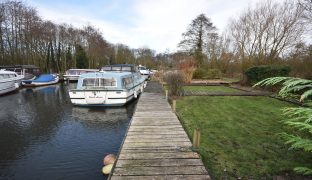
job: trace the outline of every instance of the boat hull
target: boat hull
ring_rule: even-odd
[[[0,95],[4,94],[17,90],[20,86],[21,80],[23,77],[24,76],[19,76],[17,77],[12,79],[6,80],[0,80]]]
[[[69,93],[70,98],[73,105],[80,106],[122,106],[126,104],[128,102],[138,97],[141,92],[142,94],[142,90],[144,85],[142,84],[130,90],[120,90],[116,91],[112,90],[109,91],[105,90],[70,90]]]
[[[54,79],[56,80],[45,82],[37,82],[26,80],[28,81],[22,81],[22,85],[27,87],[31,87],[44,86],[55,84],[57,84],[59,82],[59,78],[58,77]]]
[[[28,87],[44,86],[47,86],[53,84],[57,84],[59,80],[54,80],[56,81],[44,82],[32,82],[28,84],[29,83],[22,82],[22,85]]]
[[[17,90],[19,86],[18,83],[17,83],[14,81],[8,81],[6,82],[0,82],[0,95],[1,95]]]

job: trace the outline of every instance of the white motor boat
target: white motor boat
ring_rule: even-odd
[[[77,88],[69,91],[69,94],[72,104],[76,105],[85,106],[122,106],[134,98],[137,98],[139,94],[143,92],[143,89],[146,85],[145,80],[138,71],[136,66],[132,65],[127,65],[124,64],[120,65],[112,65],[104,66],[100,72],[83,74],[78,78]]]
[[[140,65],[139,64],[138,69],[141,74],[146,80],[150,79],[150,74],[151,74],[149,69],[148,69],[144,66]]]
[[[24,75],[19,75],[15,72],[12,71],[0,70],[0,95],[13,91],[19,88],[21,84],[21,81],[24,77]]]
[[[64,78],[64,80],[73,81],[78,81],[79,76],[82,74],[88,73],[97,72],[100,70],[98,69],[70,69],[68,70],[67,70],[63,76]]]

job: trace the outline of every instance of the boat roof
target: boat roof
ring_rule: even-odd
[[[80,78],[119,78],[123,76],[127,76],[133,74],[130,72],[118,72],[114,71],[110,72],[111,71],[104,71],[106,72],[101,72],[89,73],[80,75]]]
[[[17,68],[32,69],[38,69],[40,68],[34,65],[3,65],[5,66],[0,66],[0,69],[13,68]]]
[[[132,72],[136,72],[136,66],[132,64],[114,64],[112,65],[106,65],[101,68],[102,71],[117,71]]]
[[[94,71],[99,71],[99,69],[76,69],[72,68],[74,69],[67,69],[69,70],[73,70],[80,71],[78,70],[85,71],[89,71],[87,70]]]

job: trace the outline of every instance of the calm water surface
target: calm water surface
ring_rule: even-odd
[[[94,180],[99,179],[106,179],[107,177],[102,175],[101,170],[103,166],[102,160],[105,154],[110,153],[117,154],[134,110],[135,102],[133,102],[124,107],[118,108],[82,108],[72,106],[68,94],[68,89],[74,88],[75,84],[61,84],[45,87],[39,87],[31,89],[23,89],[18,92],[0,97],[0,179],[90,179]]]

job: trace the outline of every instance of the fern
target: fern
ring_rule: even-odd
[[[294,171],[300,174],[307,175],[312,175],[312,169],[304,167],[298,167],[294,168]]]
[[[296,93],[300,91],[306,91],[301,95],[300,100],[302,102],[308,98],[310,96],[312,96],[312,80],[308,80],[304,79],[289,77],[274,77],[272,78],[268,78],[261,81],[255,84],[253,87],[258,86],[270,86],[280,84],[282,84],[283,87],[282,88],[279,92],[279,96],[284,97],[286,97],[292,94]]]
[[[311,108],[312,102],[307,102],[308,107],[301,107],[283,108],[283,114],[286,119],[282,122],[296,131],[300,131],[303,132],[299,135],[295,134],[281,133],[281,138],[285,139],[285,143],[290,145],[290,149],[301,149],[307,152],[312,153],[312,110]],[[271,78],[268,78],[261,81],[253,86],[269,86],[280,84],[282,85],[282,87],[278,94],[280,96],[284,98],[290,97],[294,97],[298,94],[300,102],[309,101],[309,99],[312,95],[312,80],[308,80],[304,79],[288,77],[275,77]],[[297,173],[305,175],[312,175],[312,169],[307,167],[297,167],[293,169]]]

